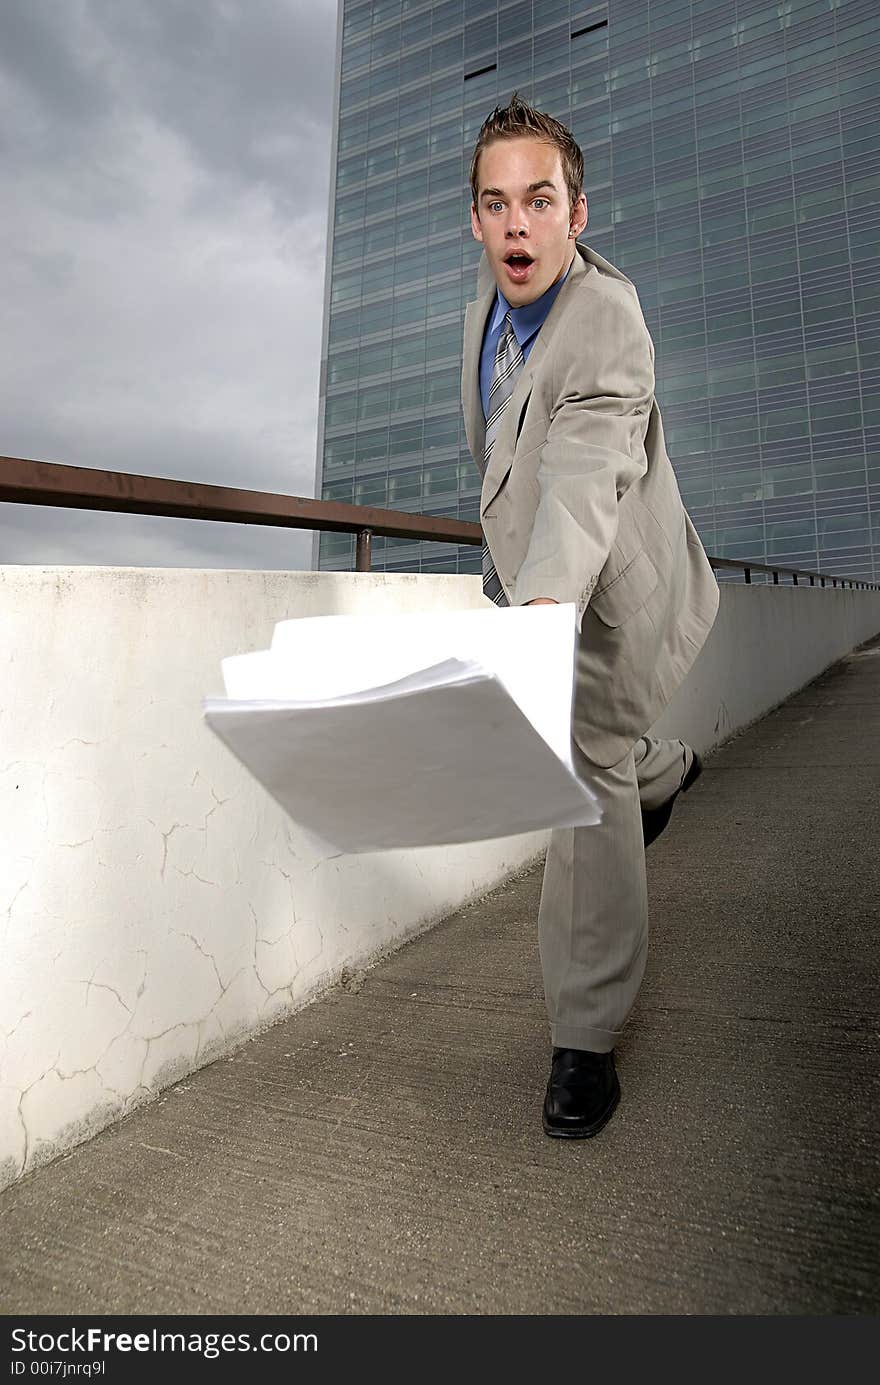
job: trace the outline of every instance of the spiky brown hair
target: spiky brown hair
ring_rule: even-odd
[[[473,205],[478,207],[478,167],[480,155],[488,145],[498,140],[528,137],[538,139],[551,144],[559,150],[562,169],[568,192],[570,204],[572,208],[583,191],[584,162],[582,152],[568,128],[552,116],[538,110],[523,100],[514,92],[506,106],[499,106],[486,118],[479,132],[470,166],[470,183]]]

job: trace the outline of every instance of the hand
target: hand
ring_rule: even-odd
[[[536,598],[524,604],[528,606],[535,605],[558,604],[558,603],[555,599],[547,598]]]

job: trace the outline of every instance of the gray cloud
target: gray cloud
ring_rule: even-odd
[[[20,0],[0,11],[0,194],[6,212],[0,230],[0,271],[7,326],[0,352],[0,450],[7,454],[307,495],[314,494],[316,416],[329,164],[335,0],[202,0],[134,6],[114,0]],[[0,506],[0,561],[130,562],[118,550],[138,552],[138,562],[220,565],[226,552],[233,566],[310,566],[310,536],[285,531]]]

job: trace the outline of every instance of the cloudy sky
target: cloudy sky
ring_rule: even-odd
[[[336,0],[2,0],[0,9],[0,285],[4,324],[0,350],[0,454],[314,496],[318,375],[329,180]],[[0,504],[0,562],[309,568],[312,535],[298,531]]]

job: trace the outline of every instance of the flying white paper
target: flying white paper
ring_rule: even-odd
[[[555,826],[592,824],[600,820],[595,797],[576,773],[571,757],[570,729],[576,613],[573,605],[395,615],[341,615],[285,621],[276,626],[270,650],[223,660],[227,698],[205,700],[206,722],[299,825],[340,852],[352,853],[495,838]]]

